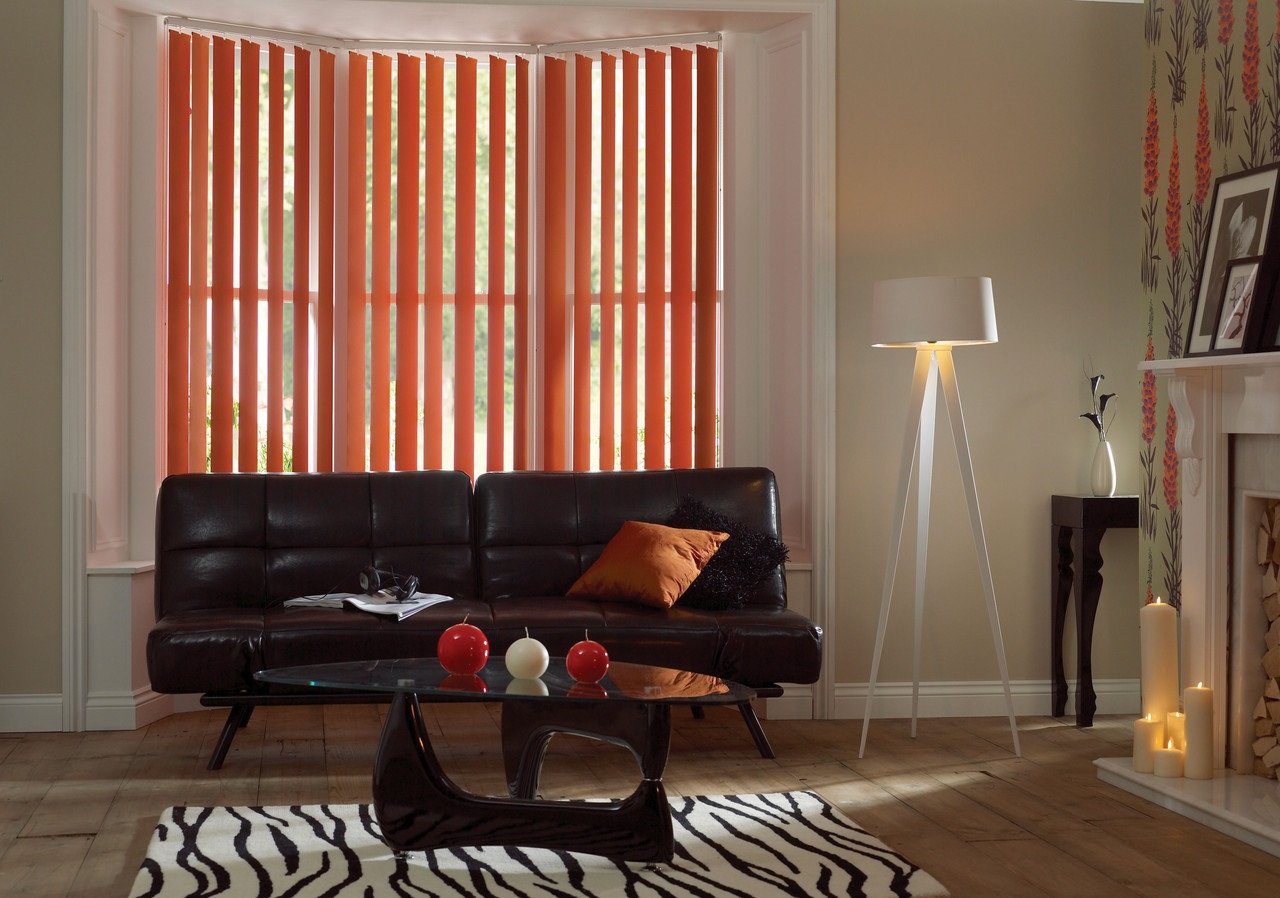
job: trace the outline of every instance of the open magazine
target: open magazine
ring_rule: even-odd
[[[408,599],[402,600],[389,591],[381,591],[373,594],[333,593],[293,598],[283,602],[286,607],[332,608],[338,609],[348,607],[401,620],[425,608],[451,600],[451,597],[439,594],[416,592]]]

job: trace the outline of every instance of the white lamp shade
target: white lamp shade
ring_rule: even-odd
[[[991,279],[987,277],[918,277],[878,281],[872,287],[872,343],[878,347],[915,347],[932,344],[959,345],[998,342]]]

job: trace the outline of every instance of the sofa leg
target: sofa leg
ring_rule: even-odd
[[[771,759],[776,757],[774,752],[755,712],[750,702],[745,702],[738,705],[739,710],[762,758]]]
[[[216,770],[220,769],[228,752],[237,730],[248,723],[254,708],[253,704],[245,703],[231,705],[230,709],[225,723],[207,766],[207,770]]]

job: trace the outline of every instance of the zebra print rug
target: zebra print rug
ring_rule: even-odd
[[[367,804],[276,807],[169,808],[160,818],[130,897],[191,898],[198,896],[415,896],[419,898],[513,898],[563,896],[742,896],[748,898],[839,896],[939,896],[949,894],[933,877],[889,849],[811,791],[671,799],[676,844],[674,861],[668,865],[625,864],[590,855],[538,849],[492,848],[418,852],[398,861],[379,839],[377,824]]]

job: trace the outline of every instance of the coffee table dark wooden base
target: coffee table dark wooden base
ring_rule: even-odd
[[[591,853],[622,861],[670,862],[675,848],[669,803],[661,780],[670,745],[670,705],[662,703],[504,701],[502,713],[503,751],[511,798],[478,796],[462,790],[447,777],[433,752],[417,694],[395,693],[385,724],[373,776],[373,809],[388,847],[398,852],[474,846],[519,846]],[[548,742],[555,733],[574,733],[628,747],[640,763],[642,778],[634,793],[619,802],[547,801],[536,799],[538,781]]]

